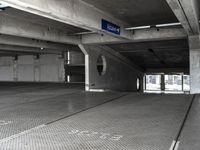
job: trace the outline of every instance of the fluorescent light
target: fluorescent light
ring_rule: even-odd
[[[131,27],[125,29],[127,30],[133,30],[146,29],[150,28],[152,26],[140,26],[136,27]]]
[[[69,84],[71,77],[70,79],[70,75],[67,75],[67,81]]]
[[[179,23],[173,23],[163,24],[159,24],[155,26],[157,27],[163,27],[176,26],[181,25],[181,23],[177,22]]]
[[[70,61],[71,58],[70,55],[70,51],[68,51],[67,54],[67,64],[70,64],[71,59]]]
[[[149,26],[143,26],[133,27],[129,27],[125,29],[127,30],[137,30],[144,29],[148,29],[152,27],[158,27],[156,28],[163,27],[167,27],[180,25],[182,24],[178,22],[179,23],[172,23],[164,24],[160,24],[153,26],[147,25]]]
[[[90,31],[85,31],[87,32],[82,32],[71,34],[69,35],[79,35],[92,34],[96,33],[98,32]]]

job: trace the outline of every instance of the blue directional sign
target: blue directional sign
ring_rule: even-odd
[[[102,30],[104,30],[115,34],[120,35],[120,27],[119,26],[112,23],[106,20],[102,19]]]

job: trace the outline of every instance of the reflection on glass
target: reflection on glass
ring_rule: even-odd
[[[161,75],[146,75],[146,90],[160,90],[161,88],[161,83],[160,85],[161,81]]]
[[[165,89],[171,91],[181,91],[182,89],[182,76],[180,75],[165,75]]]
[[[179,75],[175,74],[177,75],[166,75],[164,76],[165,80],[164,78],[165,84],[165,91],[170,92],[179,92],[186,91],[186,92],[190,91],[190,76],[188,75]],[[160,91],[161,89],[161,75],[147,75],[145,76],[146,78],[146,90],[153,91]]]
[[[183,78],[183,87],[184,91],[189,91],[190,89],[190,79],[189,75],[184,75]]]

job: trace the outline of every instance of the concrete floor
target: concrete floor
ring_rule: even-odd
[[[170,149],[172,143],[179,131],[187,111],[192,99],[191,95],[174,95],[144,94],[111,92],[101,93],[89,93],[81,91],[85,88],[81,85],[47,84],[48,83],[38,84],[25,83],[21,84],[3,83],[0,87],[0,150],[90,150],[166,150]],[[196,96],[192,109],[180,138],[180,149],[185,150],[196,150],[200,142],[198,142],[199,132],[198,122],[200,121],[199,115],[199,101],[200,97]],[[195,135],[192,140],[188,137],[188,133],[190,136]],[[197,147],[191,147],[195,141]],[[190,125],[194,123],[194,126]]]
[[[179,150],[196,150],[200,149],[200,95],[197,95],[196,98],[195,98],[189,114],[188,117],[187,121],[184,127],[179,140]]]

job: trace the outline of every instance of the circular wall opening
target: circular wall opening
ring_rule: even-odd
[[[97,60],[97,70],[100,76],[104,75],[106,72],[106,60],[105,56],[100,55]]]
[[[140,80],[141,79],[137,78],[137,84],[136,82],[137,86],[137,89],[139,92],[140,88]]]

